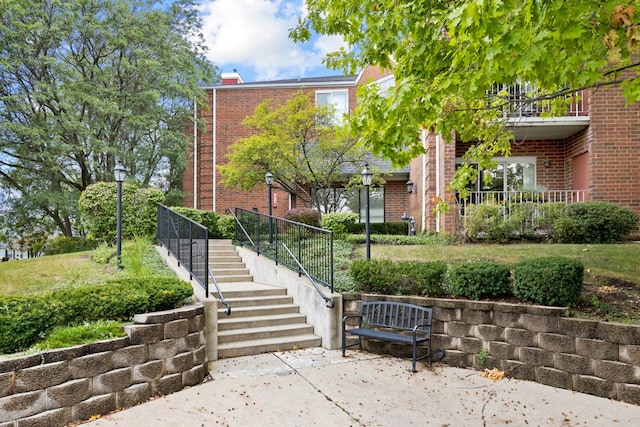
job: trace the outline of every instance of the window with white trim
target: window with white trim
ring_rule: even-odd
[[[498,165],[492,169],[487,169],[479,171],[478,178],[470,187],[470,191],[531,191],[536,189],[536,157],[498,157],[493,159]],[[463,159],[457,158],[455,164],[460,165],[464,163]],[[484,179],[488,174],[491,178],[488,182]]]
[[[335,110],[335,118],[336,122],[342,121],[342,118],[349,113],[348,96],[348,90],[330,90],[324,91],[320,90],[316,92],[316,106],[332,106]]]

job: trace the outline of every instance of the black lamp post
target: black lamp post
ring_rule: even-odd
[[[268,210],[269,218],[268,220],[269,244],[273,243],[272,221],[271,217],[273,208],[272,197],[272,186],[274,181],[274,177],[269,171],[265,175],[265,179],[268,189]]]
[[[366,258],[370,260],[370,217],[369,188],[372,182],[372,174],[368,168],[368,164],[365,164],[364,168],[361,173],[362,182],[365,187],[365,210],[366,214],[365,221],[366,247]]]
[[[114,177],[116,181],[117,185],[117,243],[117,268],[122,269],[121,260],[122,234],[122,182],[124,181],[126,174],[125,170],[120,160],[116,158],[116,165],[114,169]]]

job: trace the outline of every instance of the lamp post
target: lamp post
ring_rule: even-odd
[[[117,185],[117,243],[117,268],[122,269],[121,260],[122,234],[122,182],[124,181],[126,174],[125,170],[120,160],[116,158],[116,165],[114,169],[114,177],[116,181]]]
[[[365,211],[366,215],[365,220],[366,247],[366,258],[370,260],[370,217],[369,188],[371,184],[372,180],[372,174],[368,168],[368,164],[365,164],[364,168],[361,173],[362,182],[365,187]]]
[[[269,218],[268,220],[269,244],[271,244],[273,240],[272,223],[271,217],[273,208],[272,197],[272,186],[274,181],[274,177],[269,171],[265,175],[265,179],[268,189],[268,210]]]

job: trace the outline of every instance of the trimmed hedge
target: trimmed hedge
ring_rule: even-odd
[[[12,353],[25,350],[42,338],[56,326],[72,326],[100,320],[112,320],[125,321],[131,318],[133,314],[171,309],[182,305],[193,293],[191,285],[175,277],[147,276],[149,277],[124,277],[103,284],[63,288],[41,296],[27,297],[0,297],[0,353]]]
[[[229,239],[233,239],[234,235],[235,220],[229,215],[222,215],[212,211],[176,206],[170,207],[170,208],[170,209],[204,226],[208,229],[209,238],[214,239],[218,239],[222,238]]]
[[[583,264],[579,261],[567,258],[553,257],[547,257],[522,261],[514,266],[514,276],[513,291],[514,295],[523,300],[529,300],[541,305],[562,306],[574,307],[577,303],[583,287],[584,269]]]
[[[288,220],[316,227],[320,227],[321,216],[319,211],[315,209],[309,208],[297,208],[295,209],[290,209],[285,213],[284,218]]]
[[[351,226],[355,224],[358,219],[358,214],[351,212],[332,212],[334,213],[323,214],[321,220],[321,225],[323,229],[327,229],[333,232],[333,236],[336,238],[343,238],[346,234]]]
[[[555,232],[559,241],[565,243],[612,243],[620,240],[627,235],[638,230],[638,216],[630,209],[610,202],[595,201],[569,204],[566,209],[566,216],[559,218],[554,224]]]
[[[445,286],[452,296],[460,296],[476,300],[485,297],[492,297],[506,295],[510,294],[510,270],[507,266],[491,262],[476,261],[450,266],[446,274]]]
[[[354,282],[360,291],[367,293],[373,293],[393,295],[424,295],[434,296],[443,294],[442,283],[444,275],[447,269],[446,265],[441,261],[423,262],[406,261],[397,263],[387,260],[360,259],[355,261],[351,264],[350,272]]]
[[[408,235],[408,222],[383,222],[381,223],[370,223],[370,233],[373,234],[389,235],[404,236]],[[359,223],[354,223],[348,226],[348,233],[365,233],[365,225],[364,221]]]

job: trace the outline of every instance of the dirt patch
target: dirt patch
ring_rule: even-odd
[[[640,285],[619,279],[602,277],[596,277],[594,281],[585,283],[577,306],[574,310],[575,314],[579,316],[607,321],[616,321],[632,323],[640,323]]]

